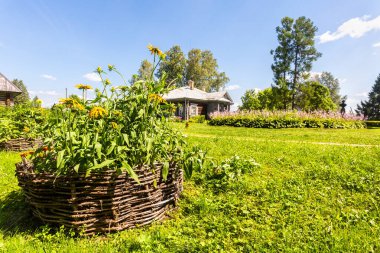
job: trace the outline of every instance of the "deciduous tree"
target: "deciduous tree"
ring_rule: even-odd
[[[188,52],[187,66],[186,67],[185,81],[191,80],[194,81],[196,87],[202,89],[206,91],[217,91],[225,86],[229,79],[224,72],[218,72],[218,66],[217,61],[214,57],[211,51],[207,50],[203,51],[199,49],[193,49]]]
[[[186,66],[186,57],[179,46],[175,45],[166,52],[166,56],[165,60],[161,61],[159,65],[157,73],[157,78],[161,78],[165,72],[166,75],[166,80],[168,84],[173,84],[178,87],[183,86],[184,84],[184,78]]]
[[[15,79],[11,82],[22,91],[22,93],[16,96],[14,100],[14,103],[17,104],[25,104],[29,102],[30,100],[29,94],[27,89],[25,85],[22,80]]]

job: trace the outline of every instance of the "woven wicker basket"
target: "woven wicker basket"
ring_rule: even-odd
[[[34,173],[31,165],[26,163],[17,163],[16,168],[16,175],[22,188],[35,216],[46,222],[70,227],[87,235],[118,231],[138,226],[145,225],[164,218],[165,213],[171,206],[175,205],[182,190],[183,172],[171,166],[166,182],[162,180],[161,173],[162,165],[156,165],[152,168],[145,166],[140,168],[135,172],[139,175],[140,185],[125,173],[118,175],[112,170],[94,173],[87,177],[77,175],[71,176],[56,176],[45,173]]]
[[[17,139],[12,139],[5,142],[0,143],[0,149],[10,151],[24,151],[31,150],[37,148],[43,144],[41,139],[33,139],[19,138],[15,138]]]

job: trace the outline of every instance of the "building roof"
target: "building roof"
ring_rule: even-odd
[[[163,98],[167,100],[168,101],[173,101],[190,100],[204,102],[220,102],[224,103],[233,104],[233,101],[227,91],[215,92],[213,92],[209,93],[196,88],[191,89],[189,86],[185,86],[170,91],[169,93],[164,95]]]
[[[10,81],[2,74],[0,72],[0,91],[2,91],[14,93],[22,93],[22,91]]]

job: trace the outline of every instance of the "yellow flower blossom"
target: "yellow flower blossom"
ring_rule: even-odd
[[[112,82],[108,79],[105,80],[105,85],[110,85],[111,83]]]
[[[152,54],[153,54],[157,55],[161,57],[163,54],[163,53],[158,47],[154,47],[154,46],[150,44],[149,43],[148,48],[151,53]]]
[[[151,100],[156,101],[160,103],[165,103],[166,101],[163,97],[157,94],[149,94],[149,98],[148,96],[149,100]]]
[[[63,98],[59,100],[60,103],[67,106],[69,108],[77,109],[79,110],[83,110],[85,109],[84,106],[75,100],[71,98]]]
[[[83,84],[77,84],[75,87],[82,90],[87,90],[92,89],[92,86]]]
[[[117,110],[113,111],[113,114],[116,116],[122,116],[123,115],[121,111]]]
[[[110,64],[108,66],[108,70],[111,71],[113,71],[115,68],[115,66]]]
[[[106,115],[107,115],[107,113],[105,109],[101,107],[97,106],[96,106],[92,108],[89,113],[89,117],[92,118],[101,118]]]
[[[27,151],[20,153],[21,158],[22,157],[27,157],[25,156],[30,155],[34,153],[34,151]]]
[[[41,99],[38,99],[36,100],[37,104],[41,105],[43,102]]]
[[[118,125],[116,122],[111,122],[111,124],[112,128],[117,129]]]
[[[30,128],[25,126],[23,129],[23,131],[27,133],[28,132],[30,131]]]
[[[97,73],[101,74],[103,71],[101,67],[99,65],[96,70]]]

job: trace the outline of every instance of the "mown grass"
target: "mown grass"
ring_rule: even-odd
[[[362,130],[288,129],[273,130],[269,129],[251,129],[227,127],[211,127],[204,124],[191,124],[187,130],[183,124],[174,124],[188,136],[190,144],[196,144],[208,149],[208,154],[220,161],[236,154],[243,158],[254,158],[261,166],[223,190],[215,191],[212,185],[207,184],[196,175],[192,180],[185,182],[185,190],[177,211],[171,213],[171,218],[159,224],[110,235],[87,238],[76,238],[58,229],[50,229],[32,218],[19,190],[14,175],[14,163],[20,159],[16,153],[0,153],[1,198],[0,203],[0,251],[13,252],[117,252],[129,251],[148,252],[208,252],[212,251],[241,252],[263,251],[272,252],[284,251],[299,252],[315,251],[374,252],[380,251],[380,148],[380,129]]]

